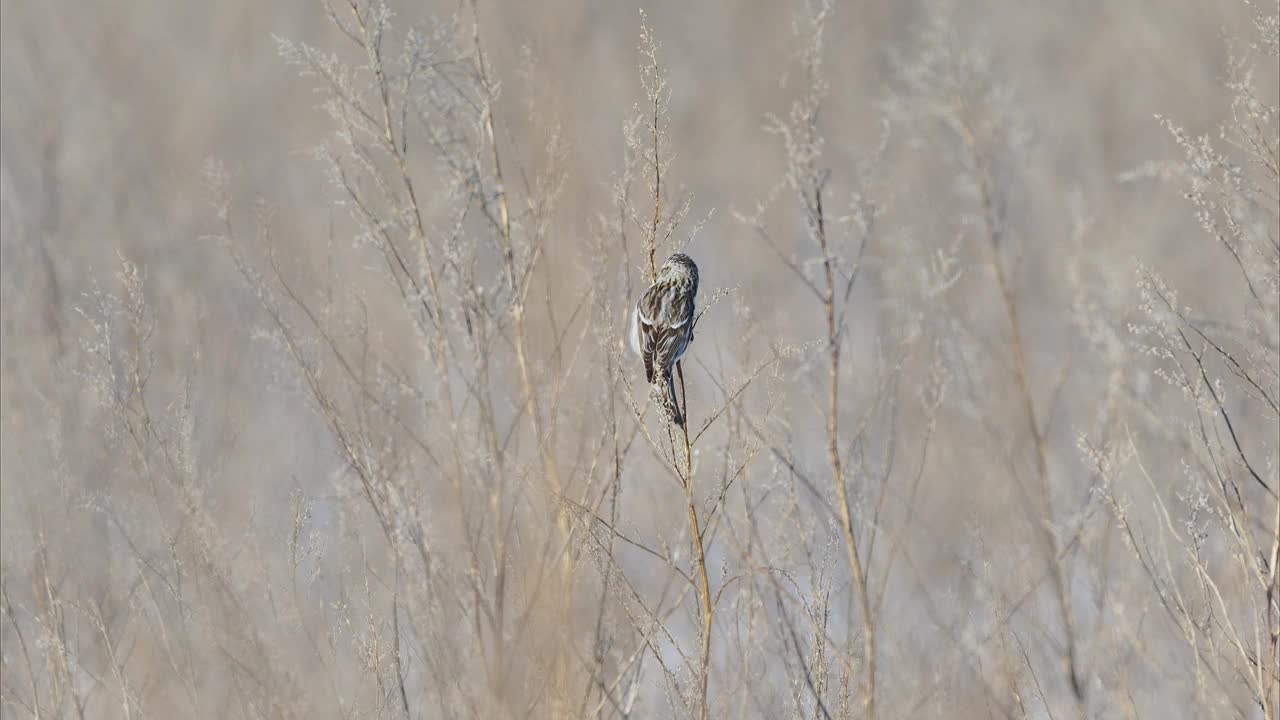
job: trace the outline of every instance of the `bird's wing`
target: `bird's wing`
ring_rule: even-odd
[[[660,332],[655,332],[652,364],[662,372],[663,376],[669,376],[674,365],[686,349],[690,335],[686,322],[684,327],[676,328],[665,328]]]
[[[673,367],[684,353],[693,336],[695,280],[690,283],[659,281],[648,287],[638,300],[633,317],[633,342],[637,343],[644,363],[646,379],[661,395],[661,401],[668,406],[673,421],[678,425],[685,423],[679,409],[672,377]]]
[[[647,380],[652,383],[656,374],[666,375],[687,346],[694,309],[692,296],[683,288],[660,282],[647,289],[637,304],[637,313],[640,323],[639,330],[641,355],[644,360]]]
[[[693,299],[686,288],[665,284],[655,284],[648,289],[642,297],[639,305],[644,319],[650,324],[665,328],[680,328],[691,320],[693,313]]]
[[[653,322],[654,310],[649,304],[650,292],[646,291],[637,303],[635,311],[635,322],[633,342],[637,345],[636,350],[642,359],[647,382],[653,383],[653,365],[655,342],[655,330]]]

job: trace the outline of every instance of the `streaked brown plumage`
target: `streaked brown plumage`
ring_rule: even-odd
[[[633,351],[641,356],[645,368],[646,380],[658,390],[656,394],[677,425],[684,425],[684,419],[677,402],[672,374],[676,362],[682,357],[693,337],[693,323],[695,316],[695,300],[699,278],[697,266],[687,255],[676,253],[669,257],[658,271],[656,281],[641,296],[633,314],[630,339]]]

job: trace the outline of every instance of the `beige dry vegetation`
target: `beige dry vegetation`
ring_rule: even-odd
[[[1280,118],[1280,8],[1271,0],[1091,0],[1070,3],[916,0],[666,3],[323,0],[207,3],[3,0],[0,155],[0,428],[0,715],[6,718],[736,717],[1280,718]],[[664,423],[624,342],[629,309],[663,257],[684,249],[703,271],[696,339],[680,370],[687,428]]]

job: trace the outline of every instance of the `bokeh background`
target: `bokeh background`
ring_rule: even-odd
[[[451,233],[460,206],[488,212],[508,189],[532,273],[525,330],[543,432],[530,423],[493,229],[474,211],[452,237],[467,277],[447,280],[454,369],[444,379],[370,236],[314,148],[343,145],[322,79],[288,61],[302,42],[350,66],[354,88],[370,88],[369,62],[318,2],[4,1],[0,8],[0,371],[4,717],[172,717],[676,717],[697,715],[698,590],[679,576],[691,570],[684,490],[667,467],[658,420],[632,412],[646,400],[638,361],[617,351],[628,308],[647,281],[643,218],[653,211],[648,171],[629,154],[626,128],[647,139],[642,25],[651,29],[667,84],[662,205],[688,213],[657,258],[682,246],[701,266],[705,314],[685,369],[694,428],[713,422],[695,446],[693,496],[708,518],[708,569],[716,599],[707,708],[711,717],[1275,717],[1275,558],[1277,442],[1275,112],[1242,113],[1232,57],[1252,59],[1251,87],[1262,106],[1277,104],[1276,5],[1218,0],[1035,2],[836,1],[824,21],[819,166],[841,278],[856,277],[841,307],[839,440],[874,611],[876,706],[865,704],[867,630],[847,561],[828,456],[828,337],[823,305],[800,276],[821,285],[821,262],[791,176],[797,153],[775,129],[809,90],[810,5],[748,2],[393,2],[385,42],[393,79],[410,28],[442,24],[442,57],[469,64],[480,26],[506,183],[495,183],[476,108],[454,98],[480,189],[461,194],[425,138],[442,113],[411,126],[408,163],[432,242]],[[1247,221],[1241,242],[1207,234],[1187,178],[1202,169],[1161,119],[1217,146],[1250,188],[1214,207]],[[1151,297],[1158,285],[1234,358],[1208,352],[1205,389],[1187,353],[1161,354],[1176,322]],[[341,371],[319,327],[362,362],[400,419],[371,410]],[[1259,118],[1270,168],[1219,137],[1222,126]],[[327,412],[345,418],[380,489],[370,501]],[[465,288],[478,289],[494,335],[469,346]],[[548,176],[563,183],[537,234],[529,200]],[[615,182],[630,177],[630,245],[619,242]],[[323,313],[315,326],[272,278],[271,257],[292,290]],[[379,503],[405,515],[384,538]],[[501,433],[501,463],[483,436],[487,422]],[[563,142],[554,172],[544,153],[552,136]],[[739,399],[724,393],[763,366]],[[452,388],[453,421],[441,411],[441,388]],[[369,176],[399,177],[383,156]],[[600,530],[605,520],[647,551]]]

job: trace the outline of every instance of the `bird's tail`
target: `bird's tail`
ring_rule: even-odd
[[[654,394],[659,403],[675,425],[683,428],[685,421],[678,403],[672,372],[668,371],[663,374],[663,381],[665,385],[665,392],[657,386],[654,387]]]

